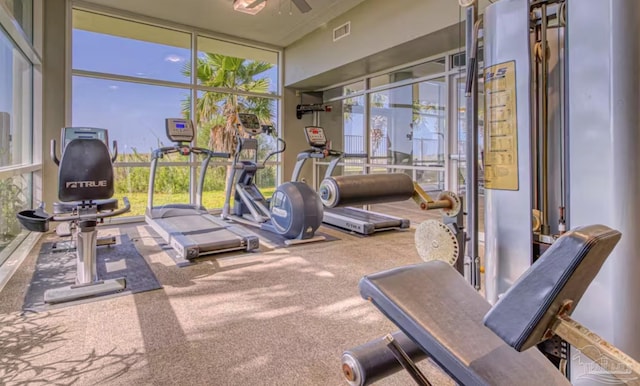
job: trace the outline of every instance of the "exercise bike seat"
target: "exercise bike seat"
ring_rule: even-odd
[[[53,214],[62,214],[71,213],[79,207],[86,206],[90,205],[95,207],[98,212],[115,210],[118,209],[118,199],[113,198],[113,199],[94,200],[88,201],[84,201],[56,202],[53,205]]]
[[[525,350],[542,340],[545,332],[564,300],[569,299],[576,304],[620,238],[620,233],[603,225],[593,225],[572,230],[557,240],[536,263],[531,266],[493,308],[452,266],[440,260],[398,268],[366,276],[359,283],[361,295],[376,306],[460,385],[570,385],[569,381],[537,349]]]

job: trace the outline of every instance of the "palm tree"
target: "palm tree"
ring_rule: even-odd
[[[236,151],[237,143],[237,113],[242,112],[255,113],[263,124],[272,124],[273,113],[271,99],[252,96],[239,96],[234,92],[269,93],[270,80],[265,73],[274,66],[269,63],[210,53],[206,53],[198,57],[196,68],[196,77],[200,85],[218,89],[224,89],[230,91],[205,91],[197,98],[195,123],[203,135],[199,137],[199,141],[205,142],[210,149],[227,152],[234,156]],[[185,117],[190,116],[191,97],[182,102],[182,112]],[[182,71],[185,76],[191,77],[192,69],[191,63],[186,63]],[[227,166],[227,173],[231,172]]]
[[[217,54],[205,53],[197,59],[196,76],[199,84],[203,86],[220,89],[226,89],[230,92],[218,91],[206,91],[197,99],[195,122],[200,129],[210,131],[208,142],[210,148],[231,153],[235,152],[236,138],[236,121],[238,112],[250,112],[256,114],[263,124],[271,124],[272,116],[271,99],[251,96],[237,96],[234,92],[268,93],[270,80],[267,76],[259,77],[274,66],[270,63],[255,61]],[[191,101],[188,97],[183,103],[182,109],[185,116],[189,115]],[[191,63],[186,63],[182,71],[185,76],[191,77]]]

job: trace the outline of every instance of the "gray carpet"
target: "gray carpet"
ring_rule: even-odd
[[[0,294],[0,344],[3,359],[0,368],[0,382],[9,385],[35,384],[116,385],[293,385],[347,385],[341,376],[340,357],[344,350],[397,330],[378,310],[359,296],[357,283],[364,274],[420,261],[413,244],[413,232],[387,232],[363,239],[344,234],[334,234],[340,241],[312,243],[286,248],[202,260],[197,264],[180,269],[160,246],[145,224],[133,224],[110,230],[128,235],[164,287],[160,290],[122,296],[41,313],[21,315],[20,301],[33,273],[38,248],[31,254]],[[411,385],[413,380],[401,371],[377,384],[382,386]],[[453,383],[424,361],[418,365],[431,375],[434,385]]]
[[[271,245],[269,249],[282,248],[287,248],[287,247],[304,245],[306,243],[301,243],[289,245],[286,244],[287,239],[281,235],[258,228],[258,227],[237,223],[237,225],[242,227],[256,234],[261,240],[263,246],[265,241]],[[325,239],[317,242],[321,242],[336,241],[340,239],[322,230],[326,227],[322,226],[313,234],[319,237],[323,237]]]
[[[71,305],[83,302],[99,300],[116,294],[112,293],[81,299],[71,302],[52,305],[45,304],[44,295],[47,290],[75,284],[76,264],[76,254],[75,249],[69,249],[69,242],[56,241],[42,244],[31,281],[24,300],[23,310],[39,311]],[[161,288],[160,284],[148,265],[136,249],[133,243],[127,235],[117,237],[115,245],[98,247],[96,258],[98,277],[102,280],[126,278],[126,290],[117,293],[119,295],[130,293],[137,293]]]
[[[277,248],[285,248],[297,245],[303,245],[305,244],[286,245],[287,239],[282,236],[259,228],[254,226],[247,225],[240,223],[234,223],[235,226],[243,228],[260,238],[260,246],[258,250],[250,251],[242,250],[204,255],[192,260],[186,259],[178,254],[170,245],[166,243],[162,237],[149,226],[147,227],[147,231],[154,238],[158,245],[175,263],[179,267],[185,267],[214,259],[223,258],[231,256],[241,256],[249,254],[253,254],[273,250]],[[322,227],[314,234],[325,239],[317,242],[324,242],[340,240],[339,238],[331,234],[322,231]]]

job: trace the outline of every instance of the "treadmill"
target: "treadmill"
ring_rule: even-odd
[[[189,143],[193,140],[195,131],[191,120],[168,118],[166,122],[166,133],[168,137],[176,145],[157,149],[152,152],[147,206],[145,216],[146,222],[183,258],[189,260],[205,255],[240,250],[250,251],[259,248],[259,240],[257,236],[246,230],[228,223],[208,213],[207,209],[202,204],[202,195],[207,167],[212,157],[229,158],[229,153],[217,153],[207,149],[189,146]],[[178,153],[184,156],[188,156],[192,154],[205,156],[201,165],[199,182],[197,188],[195,204],[168,204],[155,207],[153,202],[155,178],[158,160],[171,153]]]
[[[323,223],[351,232],[367,235],[382,231],[401,229],[406,229],[410,227],[410,220],[380,213],[352,207],[340,207],[330,208],[324,207]],[[339,162],[346,158],[366,158],[367,154],[350,154],[327,148],[328,140],[322,127],[316,126],[305,126],[305,135],[310,148],[299,153],[292,177],[292,181],[298,181],[303,166],[308,159],[314,159],[331,160],[323,178],[331,177]]]

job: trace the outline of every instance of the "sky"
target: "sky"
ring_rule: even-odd
[[[72,86],[72,125],[107,128],[109,132],[110,140],[117,140],[120,153],[131,153],[134,148],[139,152],[146,153],[150,150],[169,143],[165,135],[165,118],[181,116],[181,105],[190,93],[189,89],[176,88],[74,76]],[[184,83],[189,83],[189,79],[181,73],[190,56],[190,50],[186,49],[74,29],[72,57],[73,69],[91,71]],[[275,67],[264,74],[271,79],[273,91],[277,86],[277,71]]]

